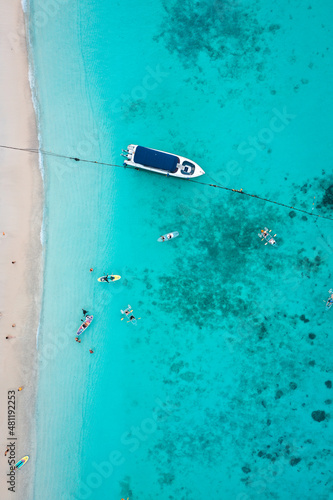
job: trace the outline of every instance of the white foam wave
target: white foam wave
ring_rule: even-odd
[[[43,219],[41,227],[40,236],[40,241],[42,246],[44,246],[45,240],[45,218],[43,214]]]
[[[39,337],[40,327],[40,323],[39,323],[36,336],[36,347],[37,351],[39,347]]]
[[[26,15],[27,12],[29,7],[29,0],[21,0],[21,3],[23,11]]]
[[[31,38],[31,34],[29,28],[29,24],[30,4],[29,0],[21,0],[22,8],[25,14],[26,22],[26,36],[27,42],[28,58],[29,68],[28,75],[31,92],[32,100],[36,118],[37,130],[39,149],[41,145],[40,111],[38,99],[38,94],[33,61],[33,54]],[[39,167],[43,181],[44,183],[44,170],[43,157],[39,152]]]
[[[31,92],[32,100],[36,118],[37,132],[38,144],[40,149],[41,142],[41,138],[40,115],[36,81],[35,76],[33,60],[33,54],[31,36],[29,26],[30,4],[30,0],[21,0],[22,9],[24,13],[26,29],[26,35],[28,58],[28,62],[29,66],[28,75]],[[42,246],[44,246],[45,238],[45,207],[44,210],[42,224],[40,234],[40,239]],[[43,182],[44,184],[44,169],[43,158],[40,152],[39,154],[39,167],[41,174]],[[36,334],[36,349],[38,350],[39,346],[40,322]]]
[[[29,80],[31,91],[33,106],[35,111],[37,127],[38,143],[40,148],[41,142],[40,117],[39,104],[38,100],[37,95],[36,81],[34,73],[32,59],[30,55],[31,54],[30,35],[29,38]],[[44,181],[44,167],[43,158],[40,152],[39,155],[39,167],[43,181]]]

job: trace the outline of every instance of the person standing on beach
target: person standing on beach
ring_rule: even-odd
[[[7,447],[6,452],[5,450],[4,456],[8,456],[7,455],[9,451],[9,447]]]

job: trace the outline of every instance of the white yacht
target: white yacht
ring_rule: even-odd
[[[137,145],[130,144],[126,150],[123,150],[122,156],[126,158],[123,165],[128,165],[133,167],[142,169],[162,174],[162,175],[178,177],[187,179],[197,177],[205,174],[204,170],[196,163],[184,157],[175,155],[162,151],[144,147]]]

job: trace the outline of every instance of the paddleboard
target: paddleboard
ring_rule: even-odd
[[[164,235],[157,239],[158,242],[161,242],[168,241],[179,236],[179,232],[175,231],[176,232],[171,232]]]
[[[15,466],[15,469],[19,469],[25,465],[29,459],[29,456],[26,456],[24,457],[17,462]]]
[[[93,319],[93,316],[91,315],[87,315],[89,316],[86,316],[85,320],[82,324],[78,330],[76,334],[78,336],[82,334],[90,325]]]
[[[116,281],[121,279],[121,276],[117,275],[108,275],[108,280],[110,281],[107,281],[110,283],[114,281]],[[99,278],[98,279],[99,282],[103,282],[107,283],[108,282],[104,280],[102,279],[106,277],[107,276],[103,276]],[[111,281],[111,277],[113,278]]]

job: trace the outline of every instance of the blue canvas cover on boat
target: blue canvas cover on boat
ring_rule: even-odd
[[[134,162],[146,166],[155,168],[173,173],[177,172],[178,157],[170,154],[161,152],[148,148],[137,146],[134,157]]]

